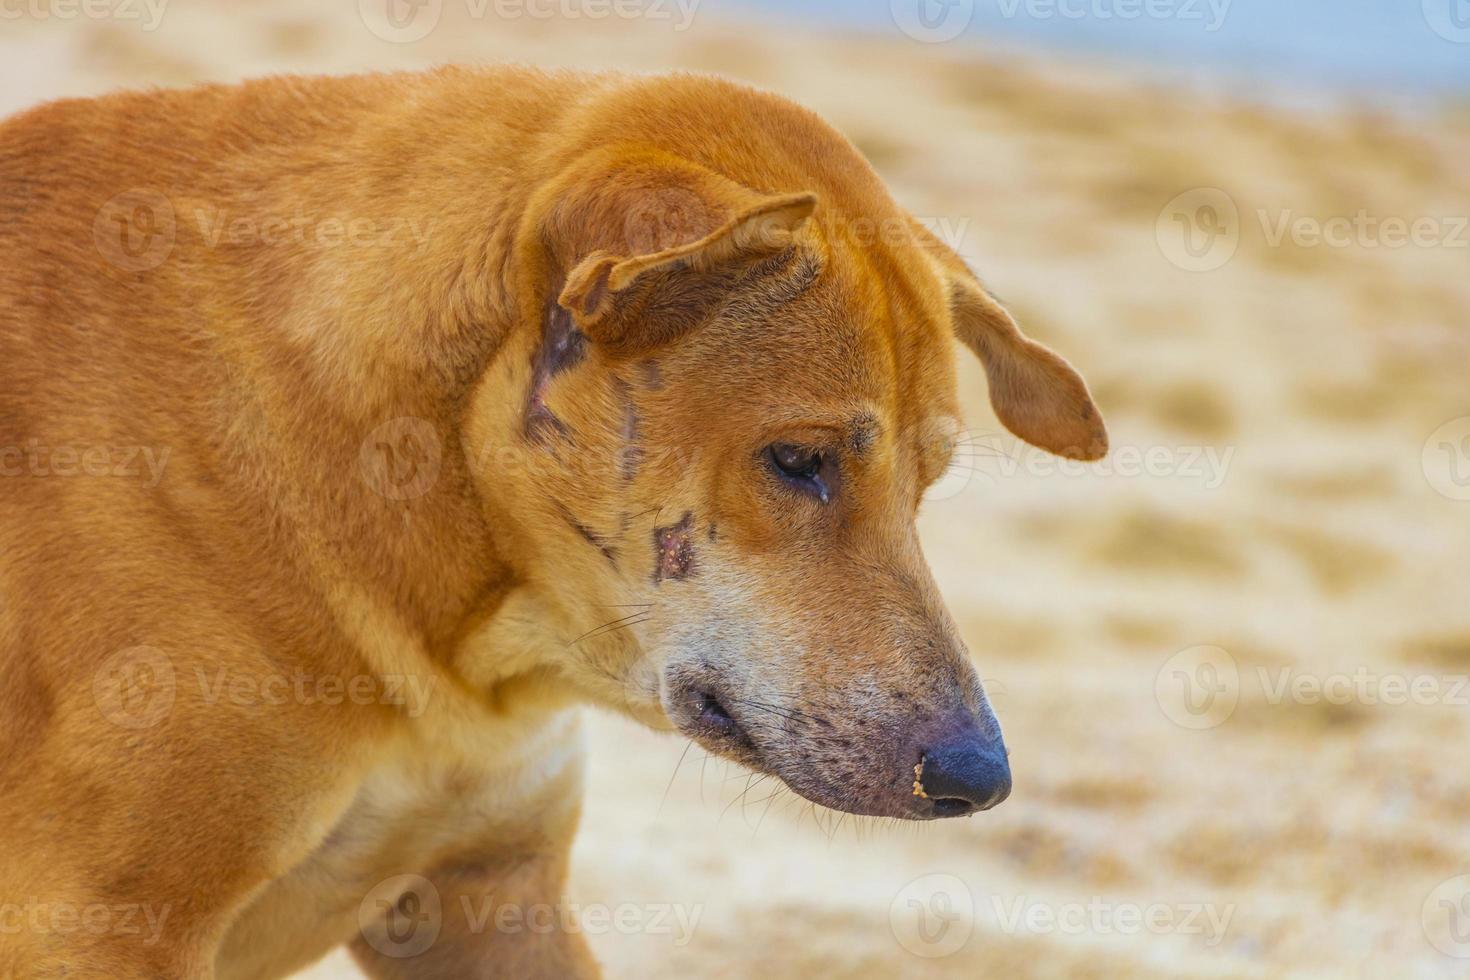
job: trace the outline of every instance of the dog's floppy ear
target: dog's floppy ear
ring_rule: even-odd
[[[1099,459],[1107,453],[1108,439],[1104,423],[1081,376],[1059,355],[1024,335],[1008,311],[969,274],[953,275],[948,290],[956,336],[979,357],[987,374],[991,404],[1000,420],[1017,438],[1064,457],[1088,461]]]
[[[581,178],[580,187],[559,201],[548,230],[558,262],[567,271],[556,302],[570,313],[577,328],[594,342],[629,350],[647,347],[672,337],[701,319],[749,263],[786,247],[817,206],[812,193],[761,194],[689,162],[660,155],[644,154],[603,164]]]

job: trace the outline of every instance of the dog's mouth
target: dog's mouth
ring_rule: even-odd
[[[978,732],[962,725],[944,737],[907,730],[911,726],[882,723],[880,719],[864,718],[847,727],[873,736],[842,737],[835,719],[817,719],[793,707],[733,696],[702,671],[697,678],[681,678],[664,691],[665,714],[682,733],[713,754],[741,764],[758,773],[777,776],[795,793],[824,807],[855,814],[923,820],[966,815],[994,806],[1009,793],[1010,779],[999,737],[988,747]],[[915,738],[922,739],[929,748],[918,747]]]
[[[703,670],[696,676],[685,675],[668,678],[662,698],[666,716],[676,729],[712,754],[737,762],[759,773],[781,776],[767,747],[784,739],[785,734],[763,720],[761,713],[730,694]]]
[[[759,759],[760,753],[754,741],[717,693],[711,690],[695,688],[691,693],[693,731],[688,733],[706,747],[720,753],[735,756],[748,763],[746,757]]]
[[[799,796],[825,807],[850,813],[912,817],[911,813],[898,811],[878,801],[852,782],[844,785],[826,777],[801,746],[813,734],[802,730],[806,727],[783,722],[791,717],[790,712],[730,696],[711,686],[691,686],[675,700],[674,720],[679,730],[712,754],[734,761],[757,773],[774,775]]]

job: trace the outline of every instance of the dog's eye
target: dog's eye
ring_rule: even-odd
[[[815,496],[825,504],[830,498],[829,486],[823,476],[824,458],[818,450],[789,444],[775,444],[767,448],[767,453],[773,467],[781,478],[796,487]]]
[[[782,473],[792,478],[810,478],[820,470],[821,456],[817,451],[787,444],[777,444],[770,447],[771,458]]]

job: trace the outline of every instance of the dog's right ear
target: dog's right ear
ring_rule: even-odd
[[[813,193],[761,194],[689,162],[662,155],[647,154],[605,162],[577,181],[578,189],[559,200],[546,229],[556,263],[568,271],[556,300],[590,341],[626,351],[646,349],[674,337],[699,321],[747,264],[789,246],[818,204]]]
[[[965,270],[954,276],[949,286],[951,310],[957,337],[979,357],[987,375],[991,403],[1000,421],[1015,435],[1033,445],[1067,458],[1095,462],[1107,453],[1108,437],[1103,420],[1081,375],[1057,353],[1024,335],[1010,313]]]
[[[999,420],[1010,432],[1032,445],[1064,457],[1086,461],[1100,460],[1108,451],[1108,436],[1105,424],[1081,375],[1060,355],[1025,335],[1008,310],[985,289],[956,251],[911,217],[909,225],[917,241],[934,260],[946,293],[955,336],[979,358],[986,373],[991,403]]]

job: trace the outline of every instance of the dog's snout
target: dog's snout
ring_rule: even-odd
[[[992,808],[1007,798],[1012,786],[1011,773],[1004,746],[1001,741],[972,729],[947,738],[923,754],[920,781],[924,794],[932,801],[938,816],[960,816]]]

